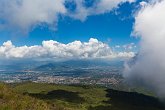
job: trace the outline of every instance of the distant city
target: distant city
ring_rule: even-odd
[[[69,67],[65,69],[64,68],[60,70],[60,68],[53,70],[49,68],[49,72],[46,68],[46,71],[40,70],[32,70],[14,71],[1,71],[0,74],[0,81],[2,81],[8,83],[14,83],[25,82],[29,81],[37,83],[45,83],[64,84],[68,85],[75,84],[94,85],[111,86],[118,85],[123,79],[121,73],[122,69],[121,67],[107,66],[100,67],[98,66],[94,66],[96,67],[87,68],[89,67],[83,68],[74,68]],[[47,66],[42,66],[42,70],[45,67]]]

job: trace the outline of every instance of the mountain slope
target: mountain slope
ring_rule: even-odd
[[[10,88],[4,84],[0,83],[0,110],[50,110],[50,108],[47,103],[44,102],[44,101],[33,98],[26,95],[19,94],[14,91],[12,91],[14,90]]]
[[[86,86],[80,85],[75,86],[59,85],[49,84],[23,83],[25,84],[20,84],[16,85],[13,89],[16,91],[21,94],[26,94],[37,99],[38,99],[42,100],[52,106],[56,105],[57,106],[66,110],[165,110],[164,104],[162,103],[156,98],[133,92],[126,92],[109,89],[100,87],[92,86]]]

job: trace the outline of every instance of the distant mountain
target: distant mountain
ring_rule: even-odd
[[[12,61],[8,62],[0,63],[0,70],[9,71],[17,71],[28,70],[32,70],[32,69],[41,65],[47,64],[49,62],[38,61],[34,61],[28,60],[30,61]]]
[[[107,62],[109,61],[94,60],[67,60],[69,61],[57,62],[52,62],[47,64],[41,65],[35,68],[34,69],[34,70],[43,71],[51,71],[59,69],[60,70],[65,69],[78,68],[76,69],[81,68],[85,68],[98,67],[111,66],[115,66],[119,67],[123,66],[123,63],[125,62],[121,61],[111,61]]]
[[[49,71],[65,69],[78,68],[84,68],[95,67],[112,66],[116,66],[120,67],[123,66],[124,61],[114,61],[98,60],[74,60],[58,61],[59,62],[51,61],[34,61],[29,60],[25,61],[15,61],[0,63],[0,71],[4,70],[5,71],[17,71],[28,70],[45,71]]]

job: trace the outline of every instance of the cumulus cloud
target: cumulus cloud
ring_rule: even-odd
[[[141,9],[138,13],[135,18],[134,31],[133,30],[134,35],[139,36],[141,36],[141,40],[140,45],[141,46],[140,51],[133,62],[134,63],[127,64],[126,67],[124,76],[132,83],[143,85],[153,90],[157,95],[161,97],[165,97],[165,57],[164,59],[165,53],[165,42],[164,44],[165,38],[165,12],[164,14],[165,6],[165,0],[159,0],[155,1],[154,2],[146,3],[146,1],[144,6],[143,4]]]
[[[73,17],[73,18],[82,20],[83,21],[89,16],[93,15],[97,15],[107,13],[111,11],[116,8],[118,8],[119,5],[123,3],[127,2],[131,3],[137,1],[135,0],[96,0],[91,7],[86,7],[84,4],[85,0],[72,0],[70,1],[75,2],[76,6],[77,6],[75,12],[69,14],[69,16]]]
[[[31,28],[36,25],[42,25],[40,24],[45,23],[48,25],[56,25],[56,22],[57,24],[59,14],[65,14],[67,10],[65,9],[64,2],[66,1],[62,0],[1,0],[0,3],[0,20],[2,21],[1,25],[9,27],[16,27],[20,29],[27,30],[27,32],[29,28]]]
[[[14,29],[27,32],[39,25],[42,26],[47,25],[51,28],[56,29],[56,25],[58,24],[59,16],[68,16],[75,19],[84,20],[89,16],[94,15],[103,14],[109,12],[115,8],[117,8],[119,4],[121,4],[127,2],[132,2],[136,0],[93,0],[93,5],[89,7],[88,7],[84,4],[88,1],[84,0],[0,0],[0,27],[1,29],[5,28],[4,29],[8,28],[13,30]],[[69,11],[69,8],[66,7],[66,2],[71,4],[72,3],[75,3],[76,7],[74,11]]]
[[[132,52],[120,52],[116,53],[112,51],[110,47],[106,44],[97,40],[97,39],[92,38],[87,42],[76,41],[66,44],[60,43],[56,41],[51,40],[49,41],[44,41],[43,40],[42,45],[26,46],[22,46],[18,47],[14,46],[11,41],[4,42],[2,46],[0,46],[0,59],[11,59],[9,58],[16,59],[26,59],[30,58],[33,59],[37,59],[41,58],[46,59],[50,58],[55,60],[58,59],[70,59],[74,58],[82,59],[87,58],[85,59],[91,58],[89,59],[102,58],[110,59],[119,58],[129,58],[134,56],[134,53]]]

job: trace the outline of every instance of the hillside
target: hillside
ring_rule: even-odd
[[[49,110],[49,108],[48,104],[41,100],[39,100],[35,98],[33,98],[29,96],[16,93],[14,90],[3,84],[0,84],[0,110]]]
[[[148,96],[132,92],[126,92],[109,89],[100,87],[92,86],[77,86],[57,85],[49,84],[25,83],[21,83],[19,84],[14,84],[10,85],[0,84],[0,110],[163,110],[165,109],[162,103],[159,102],[159,100],[153,97]]]

